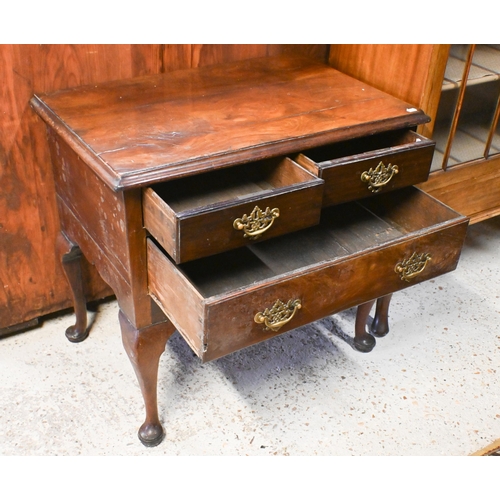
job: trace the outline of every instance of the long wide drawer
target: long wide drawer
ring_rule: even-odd
[[[329,145],[300,153],[295,159],[300,164],[319,177],[325,180],[323,206],[329,206],[359,199],[423,182],[428,178],[435,145],[434,142],[409,130],[398,130]]]
[[[237,248],[256,241],[261,241],[317,224],[320,218],[324,182],[287,157],[257,162],[167,182],[144,190],[143,198],[144,226],[170,255],[176,263],[180,263]]]
[[[150,293],[201,359],[208,361],[356,305],[424,281],[455,269],[465,237],[468,220],[416,188],[410,188],[324,210],[321,222],[318,226],[226,253],[176,266],[164,251],[153,241],[148,241],[148,272]]]

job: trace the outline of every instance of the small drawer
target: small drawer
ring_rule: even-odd
[[[148,270],[149,292],[201,359],[208,361],[351,307],[405,288],[453,270],[457,264],[466,234],[468,220],[416,188],[410,187],[402,190],[324,210],[321,225],[221,254],[177,266],[153,240],[148,240]]]
[[[319,222],[322,203],[324,181],[307,171],[289,158],[275,158],[170,181],[143,190],[143,211],[145,227],[170,255],[177,264],[244,246],[255,241],[261,241],[311,226]]]
[[[426,181],[429,174],[435,143],[409,130],[399,130],[330,145],[302,152],[294,159],[300,164],[319,177],[325,180],[323,207],[354,200],[416,184]]]

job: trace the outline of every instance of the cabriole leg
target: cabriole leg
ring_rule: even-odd
[[[353,346],[355,349],[361,352],[366,353],[370,352],[374,347],[376,343],[375,338],[369,333],[366,330],[367,319],[375,300],[374,300],[358,305],[355,323],[355,334]]]
[[[76,319],[75,325],[68,327],[65,334],[69,341],[76,343],[85,340],[89,334],[88,330],[86,300],[85,296],[82,271],[83,255],[80,248],[75,244],[68,240],[65,235],[61,233],[58,238],[57,243],[59,253],[64,271],[72,293],[74,308]]]
[[[392,296],[392,294],[387,295],[377,299],[375,315],[374,319],[370,327],[370,333],[377,337],[383,337],[389,333],[389,307]]]
[[[165,349],[167,341],[175,330],[173,324],[169,321],[149,326],[139,330],[132,325],[120,310],[119,315],[123,344],[136,373],[144,400],[146,417],[138,433],[139,440],[146,446],[157,446],[163,440],[164,431],[158,417],[157,394],[157,384],[159,360]]]

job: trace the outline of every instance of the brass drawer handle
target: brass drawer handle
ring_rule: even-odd
[[[389,163],[386,167],[382,161],[381,161],[376,168],[371,168],[361,174],[361,181],[368,183],[368,188],[371,192],[375,193],[379,192],[382,188],[390,182],[394,175],[398,174],[400,168],[396,165],[393,165]]]
[[[256,205],[250,215],[245,214],[240,218],[235,219],[233,223],[233,227],[238,230],[243,230],[244,234],[244,237],[254,240],[258,238],[271,227],[275,219],[280,216],[280,212],[278,208],[271,209],[268,207],[263,211]]]
[[[431,260],[431,255],[428,253],[417,254],[415,251],[409,258],[397,263],[394,269],[396,273],[400,275],[401,280],[409,281],[413,278],[419,274],[425,269],[427,262]]]
[[[255,315],[254,320],[257,323],[264,323],[266,327],[266,330],[278,331],[283,326],[289,322],[294,316],[297,310],[302,307],[300,299],[290,299],[286,304],[278,299],[271,309],[266,308],[263,312],[259,312]]]

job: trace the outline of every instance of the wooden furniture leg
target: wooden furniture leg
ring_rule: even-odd
[[[358,351],[366,353],[370,352],[374,347],[376,343],[375,338],[369,333],[366,330],[367,319],[375,300],[371,300],[371,301],[361,304],[357,307],[357,311],[355,323],[355,334],[353,346]]]
[[[144,445],[150,447],[157,446],[163,440],[164,431],[158,417],[157,394],[157,381],[160,356],[164,352],[167,341],[175,330],[174,325],[169,321],[156,324],[140,329],[135,328],[121,310],[119,315],[123,344],[136,373],[144,400],[146,417],[138,432],[138,437]]]
[[[389,333],[389,322],[388,315],[389,307],[392,296],[392,294],[387,295],[377,299],[375,316],[372,323],[370,327],[370,333],[377,337],[383,337]]]
[[[80,248],[72,242],[61,232],[57,240],[57,245],[63,268],[65,274],[71,289],[76,319],[75,325],[68,327],[65,334],[69,341],[76,343],[85,340],[88,336],[87,311],[82,272],[82,263],[83,255]]]

